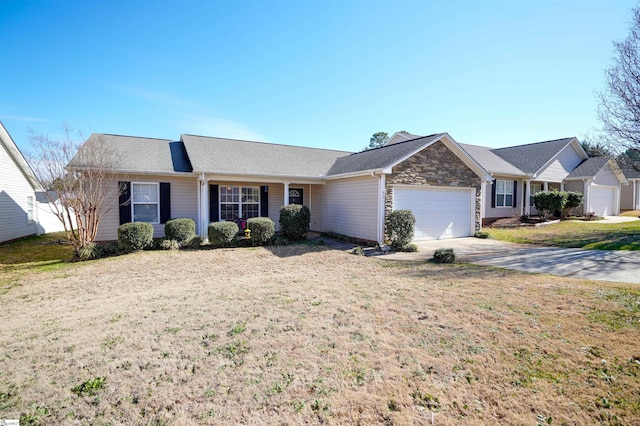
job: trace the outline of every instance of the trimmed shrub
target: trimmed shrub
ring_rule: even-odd
[[[187,242],[182,245],[183,248],[190,249],[200,249],[203,242],[203,238],[198,235],[196,235]]]
[[[417,252],[418,250],[418,246],[415,244],[411,243],[402,247],[401,250],[403,252]]]
[[[110,243],[98,246],[99,250],[99,257],[102,258],[108,257],[115,256],[122,254],[122,250],[118,243],[114,242],[110,242]]]
[[[263,245],[272,238],[275,233],[275,223],[270,219],[266,217],[255,217],[247,220],[247,227],[251,232],[251,239],[253,244]]]
[[[147,222],[130,222],[119,226],[117,231],[118,235],[118,243],[125,251],[129,252],[141,250],[152,245],[153,243],[153,234],[154,230],[152,225]]]
[[[450,264],[455,262],[455,254],[453,248],[441,249],[437,249],[434,253],[433,260],[437,263],[445,263]]]
[[[552,213],[559,211],[562,211],[567,199],[567,193],[558,191],[543,191],[536,193],[533,197],[534,205],[538,211],[542,212],[542,217],[547,218],[551,212]]]
[[[214,222],[209,225],[208,230],[209,241],[213,247],[227,247],[232,246],[236,239],[239,230],[238,226],[235,222],[228,221],[224,222]]]
[[[164,228],[165,238],[169,240],[175,240],[181,245],[190,241],[195,235],[195,223],[193,219],[189,218],[179,218],[167,221]]]
[[[414,235],[415,217],[411,210],[396,210],[388,215],[386,226],[386,231],[392,247],[397,250],[402,250],[403,247],[411,243]]]
[[[573,192],[569,191],[571,192],[566,192],[567,195],[565,204],[562,213],[563,218],[567,217],[571,209],[575,208],[581,205],[583,200],[583,194],[578,192]]]
[[[161,242],[160,247],[165,250],[177,250],[181,247],[180,243],[176,240],[172,239],[165,239]]]
[[[284,206],[280,209],[279,225],[280,223],[280,232],[287,238],[293,240],[298,240],[303,239],[305,235],[310,229],[310,209],[306,206],[295,204]]]

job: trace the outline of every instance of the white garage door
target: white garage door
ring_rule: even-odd
[[[474,210],[475,199],[473,188],[458,189],[414,187],[402,186],[404,187],[394,187],[393,196],[393,210],[405,209],[412,210],[416,218],[414,241],[426,240],[462,237],[473,235]]]
[[[603,186],[597,186],[593,185],[591,189],[590,211],[599,216],[606,216],[615,214],[614,204],[615,200],[615,187]]]

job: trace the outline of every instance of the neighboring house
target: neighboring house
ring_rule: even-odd
[[[583,213],[593,213],[599,216],[603,216],[616,215],[620,213],[621,201],[621,188],[628,186],[626,177],[613,159],[602,157],[593,157],[584,161],[569,174],[565,179],[564,189],[568,191],[573,191],[583,193]]]
[[[31,235],[64,230],[62,225],[51,211],[50,206],[45,196],[44,191],[24,157],[1,122],[0,124],[0,242],[12,240]]]
[[[198,233],[205,238],[209,222],[244,219],[260,216],[269,217],[278,225],[280,207],[292,203],[308,205],[311,212],[311,230],[330,231],[377,242],[384,242],[384,223],[389,213],[398,209],[412,209],[416,217],[416,240],[469,236],[481,228],[482,186],[491,177],[450,135],[443,133],[396,142],[386,146],[357,153],[190,135],[182,135],[179,141],[100,134],[93,134],[86,144],[105,143],[121,160],[113,170],[112,186],[126,188],[119,200],[113,199],[105,208],[110,209],[101,222],[97,240],[116,240],[118,226],[129,221],[144,221],[153,223],[155,237],[163,236],[164,223],[170,218],[189,217],[196,221]],[[70,168],[81,168],[82,164],[75,158],[69,164]]]
[[[637,164],[636,167],[629,167],[624,169],[623,172],[628,181],[628,185],[621,186],[621,201],[620,208],[625,211],[634,210],[640,210],[640,164]]]
[[[492,181],[485,184],[483,188],[483,205],[482,212],[483,224],[488,224],[500,218],[534,214],[538,213],[533,204],[533,197],[537,192],[554,189],[581,192],[584,197],[582,214],[594,213],[599,216],[616,215],[620,210],[620,185],[626,183],[625,177],[620,171],[615,161],[596,157],[590,159],[576,138],[561,139],[495,149],[475,145],[459,144],[462,148],[484,168],[492,177]],[[390,141],[397,141],[413,135],[399,132],[390,137]]]

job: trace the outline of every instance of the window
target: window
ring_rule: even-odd
[[[142,222],[159,223],[159,187],[158,183],[131,183],[132,199],[132,216],[133,222]]]
[[[530,206],[534,206],[533,197],[535,194],[542,191],[542,185],[540,184],[534,184],[532,183],[530,187]]]
[[[34,196],[27,196],[27,223],[31,225],[34,221]]]
[[[513,181],[497,180],[496,183],[496,201],[495,203],[496,207],[513,207],[513,191],[514,183]]]
[[[260,191],[259,187],[240,187],[222,186],[220,189],[220,220],[227,221],[232,221],[240,218],[245,219],[260,216]]]

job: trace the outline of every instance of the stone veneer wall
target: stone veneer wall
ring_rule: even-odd
[[[392,213],[393,197],[393,184],[451,187],[472,187],[476,189],[475,230],[481,230],[481,178],[472,170],[454,153],[445,146],[442,142],[438,141],[393,168],[392,174],[386,176],[385,217]]]

